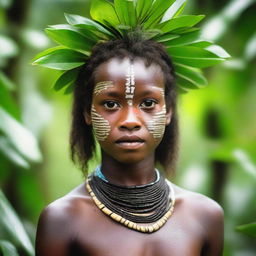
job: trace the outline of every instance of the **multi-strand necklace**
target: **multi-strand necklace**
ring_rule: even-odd
[[[157,177],[155,181],[146,185],[132,186],[123,186],[110,183],[101,172],[99,166],[94,173],[87,179],[86,185],[88,192],[99,209],[114,220],[126,226],[131,229],[145,233],[151,233],[161,228],[172,214],[175,201],[173,188],[168,185],[164,177],[160,175],[158,171],[156,170]]]

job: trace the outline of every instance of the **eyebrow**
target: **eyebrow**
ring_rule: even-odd
[[[106,91],[98,93],[100,94],[104,94],[104,95],[109,97],[118,98],[123,97],[124,94],[122,93],[117,92],[113,91]]]
[[[156,91],[150,90],[146,90],[142,92],[139,94],[139,95],[143,97],[148,96],[146,95],[150,95]],[[160,88],[156,86],[152,86],[153,88],[159,90],[157,91],[161,91],[160,92],[164,97],[164,89],[162,88]]]

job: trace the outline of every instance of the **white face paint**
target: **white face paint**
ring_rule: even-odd
[[[126,75],[125,92],[125,97],[127,101],[128,105],[132,106],[133,102],[133,100],[135,88],[134,72],[134,68],[133,64],[129,64],[128,69],[127,75]]]
[[[104,141],[107,137],[108,136],[110,131],[110,127],[109,122],[102,117],[102,116],[97,113],[95,108],[92,105],[91,112],[91,117],[93,130],[95,134],[96,139],[99,141]]]
[[[99,82],[95,85],[94,92],[95,95],[99,95],[101,92],[110,88],[113,88],[114,85],[112,81],[101,81],[103,82]]]
[[[165,104],[162,108],[162,110],[154,114],[152,119],[146,122],[147,123],[147,127],[150,133],[152,133],[153,137],[156,139],[161,138],[163,135],[165,130],[166,122],[166,107]]]

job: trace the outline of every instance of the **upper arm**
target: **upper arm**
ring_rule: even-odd
[[[67,224],[68,222],[66,219],[65,213],[57,207],[52,206],[54,207],[48,206],[42,213],[39,220],[37,229],[36,240],[36,256],[61,256],[68,255],[68,248],[70,237],[70,231]]]

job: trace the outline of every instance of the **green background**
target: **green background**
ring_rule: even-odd
[[[60,73],[47,69],[31,65],[32,58],[40,51],[55,44],[48,39],[43,31],[48,25],[65,23],[64,12],[77,14],[89,17],[90,1],[82,0],[28,0],[20,1],[0,0],[0,184],[1,188],[0,199],[0,246],[2,255],[33,255],[34,238],[38,217],[44,206],[65,194],[84,180],[83,174],[69,159],[69,133],[72,96],[53,91],[52,87]],[[231,0],[227,1],[199,0],[189,0],[185,10],[187,14],[203,14],[207,16],[200,24],[206,37],[225,48],[232,58],[224,63],[204,71],[209,82],[208,86],[199,90],[192,90],[188,93],[179,96],[180,152],[176,173],[172,180],[181,187],[202,193],[218,201],[225,210],[225,248],[224,255],[245,256],[255,255],[256,248],[255,237],[255,224],[247,226],[240,225],[256,222],[256,89],[256,24],[255,20],[256,4],[254,0]]]

